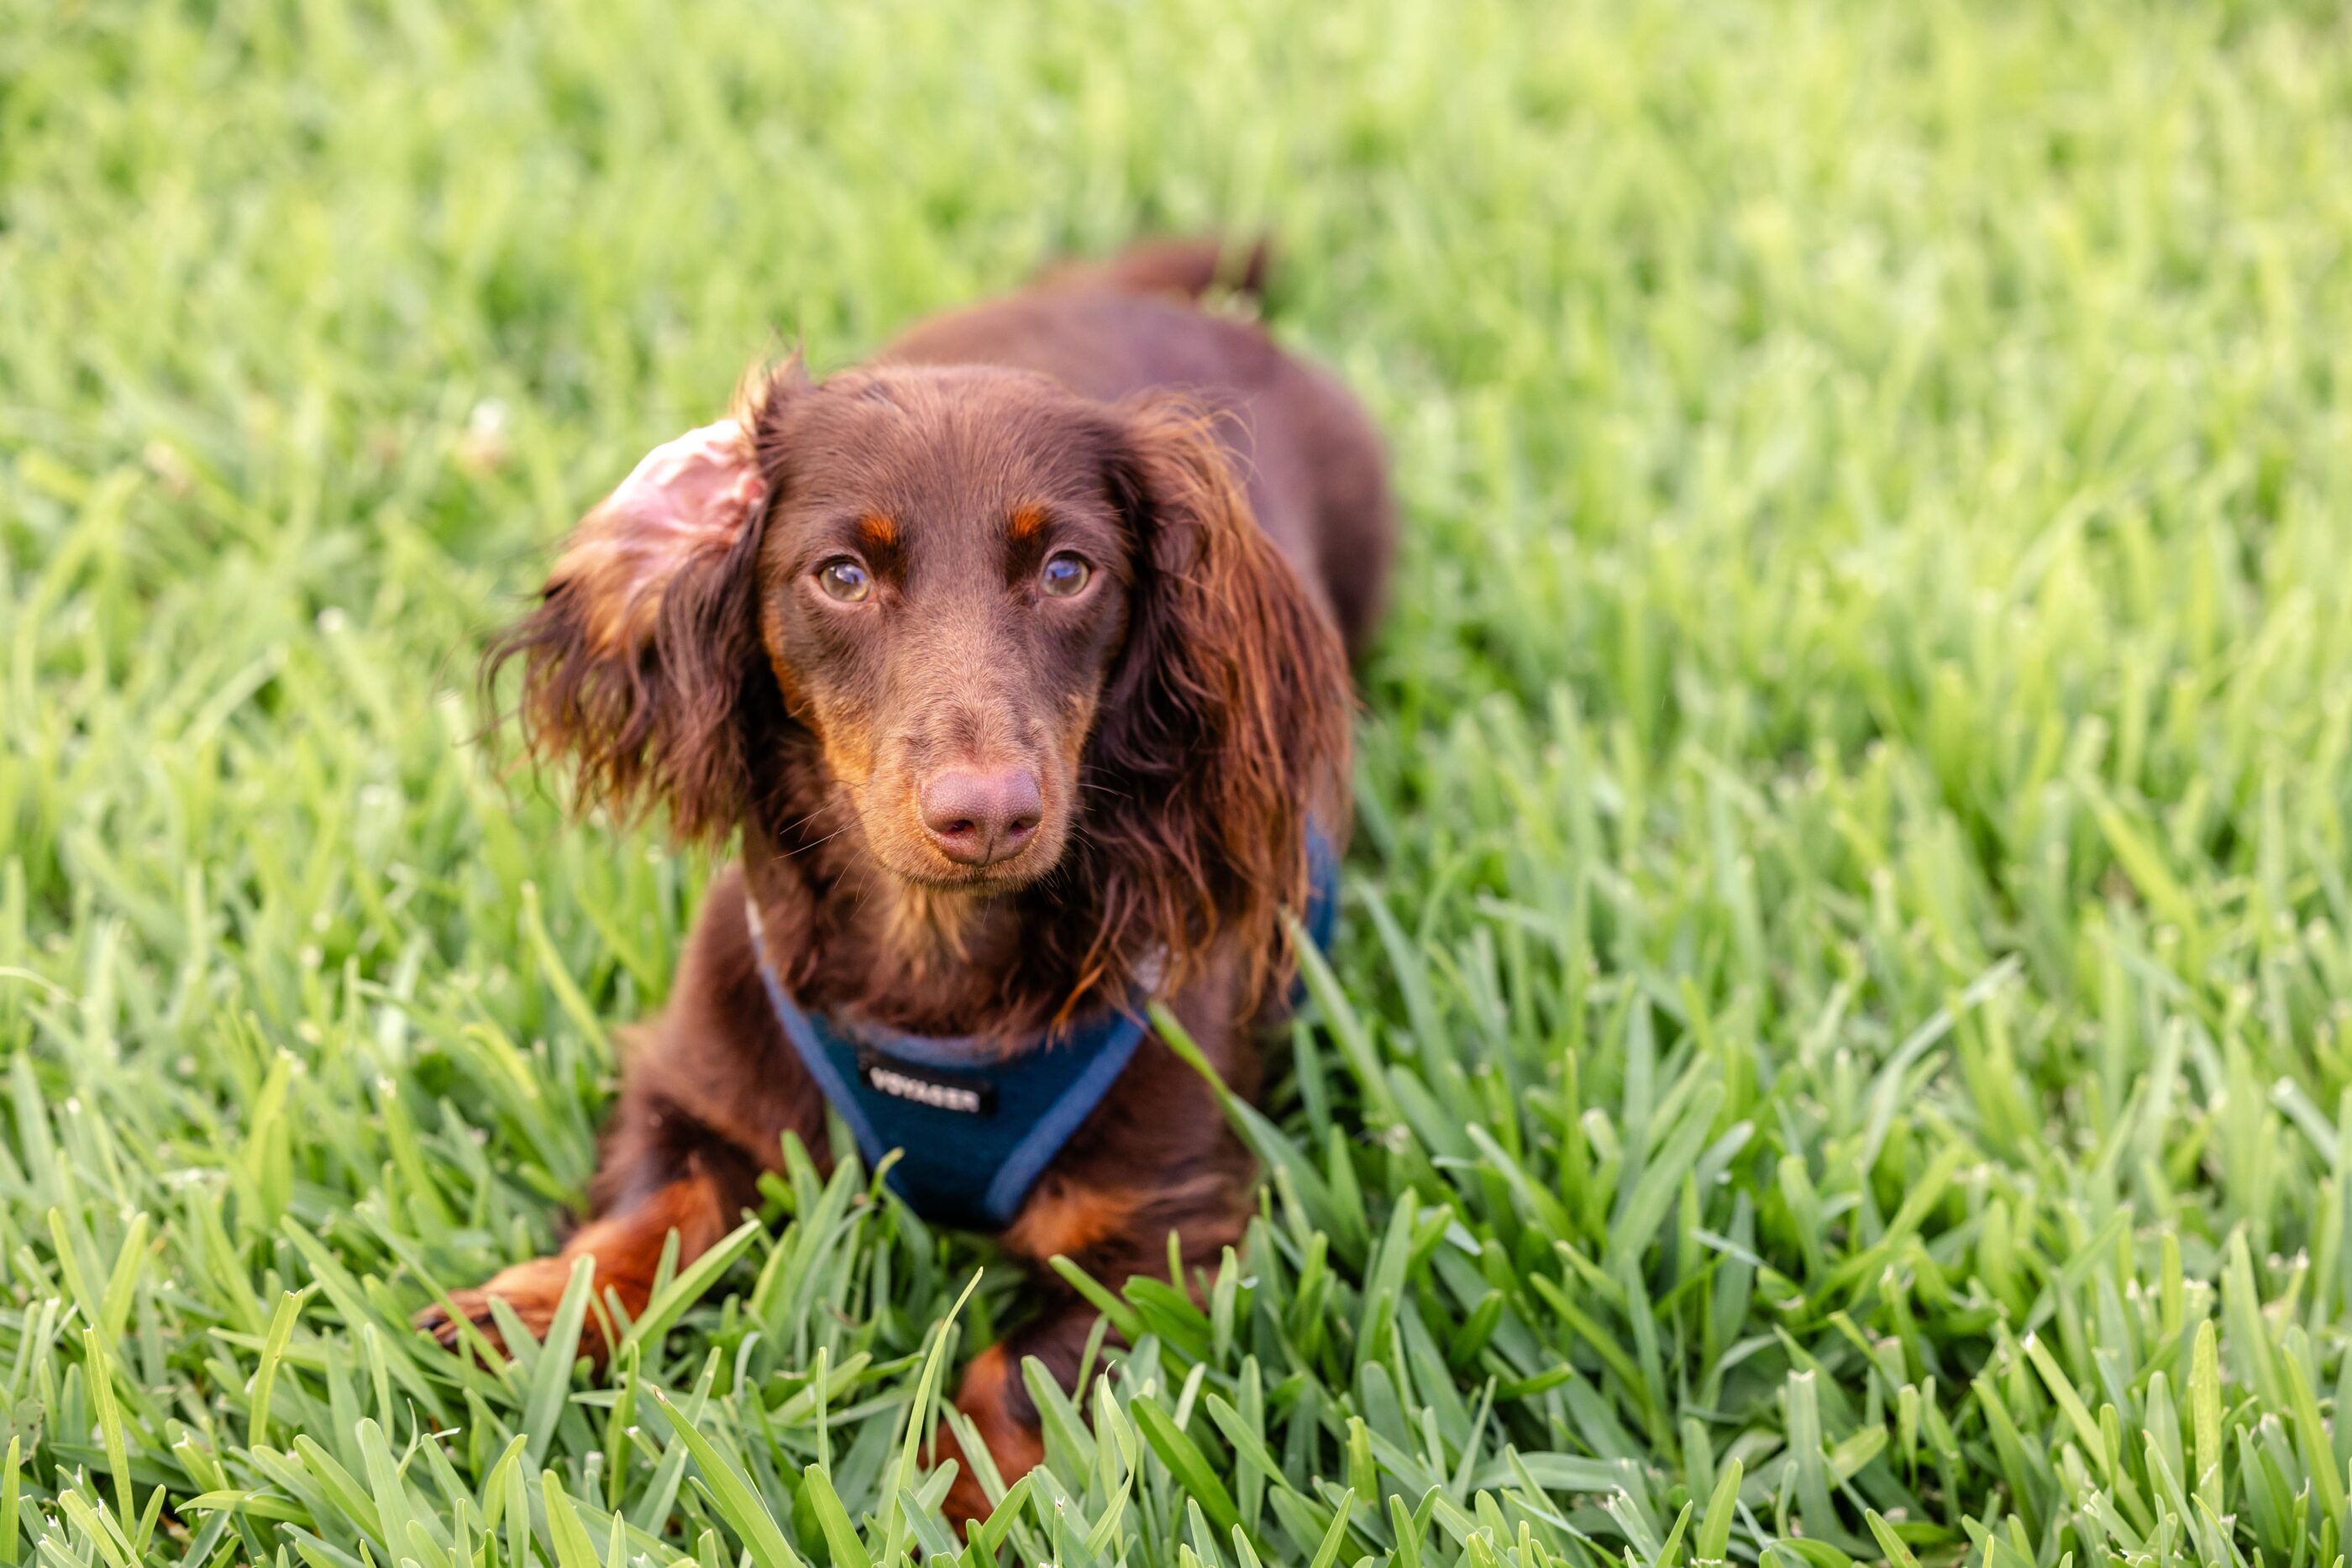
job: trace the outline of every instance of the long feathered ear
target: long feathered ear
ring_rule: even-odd
[[[1213,944],[1230,937],[1245,961],[1245,986],[1254,1002],[1289,965],[1278,914],[1307,909],[1310,821],[1337,841],[1344,831],[1351,688],[1339,633],[1260,528],[1212,420],[1180,400],[1158,396],[1126,409],[1111,487],[1133,531],[1137,551],[1128,639],[1087,758],[1101,787],[1088,791],[1088,836],[1106,854],[1106,937],[1144,929],[1167,946],[1177,976],[1194,967]]]
[[[751,789],[744,730],[751,688],[768,675],[759,643],[754,602],[756,558],[772,476],[756,449],[754,433],[800,380],[795,365],[745,391],[735,416],[688,433],[655,449],[576,528],[544,584],[538,608],[495,640],[484,662],[486,688],[508,662],[520,658],[523,669],[519,714],[530,752],[537,760],[567,760],[573,772],[575,810],[605,804],[625,819],[657,799],[667,803],[674,834],[686,841],[722,838],[739,821]]]

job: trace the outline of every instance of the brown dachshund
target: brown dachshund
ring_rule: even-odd
[[[756,381],[728,419],[658,447],[579,526],[530,613],[494,647],[490,667],[522,661],[521,716],[535,754],[569,762],[583,806],[665,803],[682,839],[718,842],[740,827],[742,860],[711,888],[667,1008],[634,1051],[592,1191],[593,1217],[558,1255],[509,1268],[455,1302],[488,1331],[490,1296],[543,1332],[577,1257],[593,1256],[599,1296],[642,1312],[669,1232],[688,1262],[735,1224],[790,1131],[823,1155],[829,1096],[860,1128],[855,1098],[893,1097],[945,1130],[911,1139],[877,1111],[875,1139],[906,1146],[950,1222],[983,1226],[1033,1265],[1064,1254],[1109,1286],[1164,1264],[1171,1231],[1189,1261],[1213,1263],[1249,1213],[1252,1166],[1202,1082],[1139,1023],[1140,1000],[1162,998],[1232,1085],[1255,1089],[1255,1030],[1284,1003],[1293,969],[1283,914],[1307,908],[1316,862],[1346,826],[1351,653],[1361,649],[1382,597],[1394,529],[1379,438],[1350,395],[1250,324],[1198,308],[1218,282],[1256,290],[1262,251],[1222,278],[1216,244],[1146,245],[1102,266],[1066,267],[1023,294],[918,325],[867,365],[812,384],[794,364]],[[1043,1452],[1019,1361],[1034,1354],[1070,1385],[1096,1313],[1045,1270],[1036,1313],[969,1367],[958,1398],[1010,1482]],[[988,1512],[967,1465],[948,1504],[957,1521]],[[457,1327],[436,1308],[419,1321],[454,1344]],[[1058,1140],[1023,1130],[1058,1115]]]

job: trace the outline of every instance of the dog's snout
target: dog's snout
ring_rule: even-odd
[[[988,770],[955,769],[936,774],[924,785],[919,798],[923,826],[947,858],[965,865],[984,866],[1016,854],[1034,835],[1043,816],[1042,796],[1036,775],[1024,768]]]

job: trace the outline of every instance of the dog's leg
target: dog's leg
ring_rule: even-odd
[[[1222,1166],[1149,1193],[1095,1186],[1069,1176],[1050,1174],[1002,1240],[1007,1249],[1040,1265],[1057,1256],[1067,1257],[1115,1293],[1137,1274],[1164,1272],[1169,1235],[1174,1233],[1188,1281],[1194,1268],[1213,1266],[1223,1248],[1239,1242],[1247,1219],[1245,1166]],[[1000,1477],[1009,1486],[1045,1458],[1037,1409],[1021,1376],[1023,1361],[1035,1356],[1065,1391],[1082,1398],[1077,1376],[1098,1312],[1051,1274],[1040,1314],[976,1357],[966,1369],[955,1403],[985,1443]],[[937,1458],[956,1458],[961,1465],[943,1511],[955,1526],[987,1518],[992,1506],[949,1427],[942,1421],[937,1436]]]
[[[1046,1313],[980,1354],[967,1367],[954,1403],[985,1444],[1000,1478],[1009,1486],[1045,1458],[1037,1407],[1022,1381],[1021,1362],[1033,1355],[1044,1362],[1062,1387],[1074,1392],[1085,1347],[1097,1312],[1078,1298],[1057,1301]],[[959,1473],[943,1505],[943,1513],[959,1531],[970,1521],[988,1519],[992,1507],[951,1428],[942,1420],[937,1432],[935,1461],[958,1460]]]
[[[521,1262],[451,1298],[458,1312],[497,1341],[488,1301],[503,1298],[533,1333],[543,1336],[579,1257],[595,1260],[595,1301],[602,1306],[609,1294],[633,1317],[645,1309],[669,1234],[677,1234],[681,1270],[724,1237],[758,1198],[757,1178],[782,1163],[783,1133],[793,1132],[824,1162],[824,1098],[782,1037],[758,975],[747,927],[740,872],[729,872],[713,885],[698,919],[667,1009],[635,1042],[629,1053],[625,1087],[607,1130],[590,1197],[590,1219],[555,1256]],[[417,1316],[418,1324],[451,1346],[461,1340],[460,1324],[436,1304]],[[601,1357],[607,1346],[593,1312],[583,1349]]]
[[[677,1236],[677,1267],[684,1269],[722,1238],[746,1207],[755,1203],[758,1166],[740,1149],[670,1105],[634,1093],[625,1098],[593,1186],[594,1215],[557,1253],[506,1268],[478,1287],[452,1293],[457,1312],[499,1343],[489,1302],[503,1299],[533,1335],[544,1336],[579,1258],[593,1259],[593,1302],[609,1308],[611,1301],[633,1319],[646,1307],[670,1234]],[[418,1314],[416,1322],[448,1346],[461,1339],[458,1322],[437,1303]],[[592,1312],[581,1349],[600,1360],[608,1348],[599,1313]]]

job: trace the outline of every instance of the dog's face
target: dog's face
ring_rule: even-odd
[[[1001,370],[860,371],[778,401],[757,435],[761,452],[774,454],[775,489],[756,567],[760,638],[790,714],[817,737],[829,773],[854,808],[873,857],[899,878],[925,885],[994,891],[1032,883],[1059,862],[1073,829],[1082,762],[1127,626],[1135,538],[1118,494],[1116,430],[1100,410],[1037,378]]]
[[[1149,945],[1181,972],[1224,934],[1243,944],[1254,978],[1281,949],[1278,909],[1303,907],[1308,818],[1344,810],[1349,684],[1336,631],[1260,529],[1212,423],[1171,397],[1101,405],[1017,371],[884,366],[812,385],[790,369],[747,393],[735,416],[658,447],[576,530],[533,612],[493,648],[490,661],[524,660],[521,716],[536,750],[574,762],[581,803],[666,800],[680,837],[716,839],[754,816],[779,840],[798,831],[770,802],[807,801],[809,779],[782,777],[814,750],[875,864],[911,884],[991,894],[1024,887],[1064,862],[1081,834],[1095,856],[1076,912],[1087,925],[1079,970],[1114,977]]]

